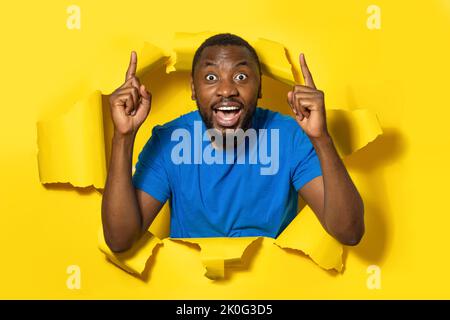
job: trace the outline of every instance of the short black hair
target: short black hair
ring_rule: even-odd
[[[221,46],[233,45],[238,46],[242,46],[248,49],[251,55],[255,60],[257,64],[260,76],[261,74],[261,67],[259,59],[257,54],[255,50],[247,41],[240,37],[236,35],[229,33],[221,33],[212,36],[206,39],[199,47],[195,52],[192,64],[191,75],[193,76],[195,67],[203,51],[206,47],[218,45]]]

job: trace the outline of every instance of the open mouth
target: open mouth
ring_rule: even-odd
[[[216,124],[222,127],[235,127],[238,122],[240,118],[243,108],[240,104],[236,103],[227,103],[225,104],[220,104],[216,105],[213,109],[213,114]]]

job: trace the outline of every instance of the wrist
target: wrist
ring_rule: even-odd
[[[331,137],[327,131],[326,133],[318,137],[310,137],[310,140],[313,145],[316,149],[331,145],[333,144],[332,138]]]
[[[133,132],[127,133],[121,133],[117,131],[114,131],[113,138],[113,142],[134,142],[134,140],[136,135],[137,134]]]
[[[116,132],[115,131],[112,139],[112,143],[113,149],[119,152],[120,153],[124,152],[127,154],[132,153],[135,139],[135,134],[123,134]]]

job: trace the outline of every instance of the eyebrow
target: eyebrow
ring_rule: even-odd
[[[247,60],[243,60],[241,61],[240,61],[233,66],[236,67],[243,65],[248,66],[249,66],[249,64]],[[217,64],[216,64],[210,60],[206,60],[204,64],[203,63],[204,67],[213,66],[217,66]]]
[[[243,65],[248,66],[249,65],[247,61],[245,60],[238,62],[235,66],[235,67]]]

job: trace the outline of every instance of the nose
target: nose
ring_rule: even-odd
[[[217,88],[217,94],[218,96],[227,97],[237,96],[238,95],[238,91],[234,82],[227,79],[224,79],[220,81]]]

